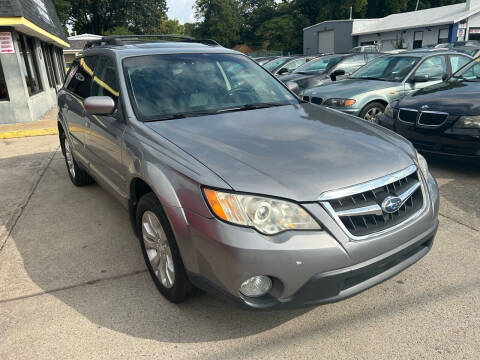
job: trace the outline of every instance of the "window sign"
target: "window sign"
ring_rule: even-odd
[[[12,36],[11,32],[0,32],[0,54],[10,54],[15,53],[15,50],[12,38]]]

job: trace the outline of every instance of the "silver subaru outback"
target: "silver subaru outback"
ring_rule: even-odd
[[[58,96],[58,129],[69,177],[78,186],[96,182],[112,193],[129,212],[149,271],[160,292],[172,302],[184,301],[197,287],[254,308],[314,305],[337,301],[359,293],[397,274],[419,260],[431,249],[438,225],[439,200],[437,183],[430,173],[426,162],[405,139],[388,130],[355,117],[301,101],[274,77],[248,57],[207,40],[157,38],[146,40],[135,37],[108,37],[90,45],[75,61]]]

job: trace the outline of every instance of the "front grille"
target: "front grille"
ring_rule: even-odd
[[[418,122],[419,125],[424,126],[440,126],[444,124],[446,122],[448,115],[447,113],[431,112],[422,112],[419,117]]]
[[[406,220],[422,208],[424,199],[418,173],[415,172],[407,176],[377,188],[352,195],[347,196],[330,200],[328,202],[333,211],[349,233],[357,237],[365,236],[388,229]],[[389,213],[382,209],[382,204],[386,198],[391,196],[402,198],[402,203],[398,210],[392,213]]]
[[[409,123],[415,124],[417,119],[418,113],[418,111],[417,110],[409,109],[401,109],[400,108],[398,118],[399,116],[399,120]]]
[[[315,97],[311,97],[311,102],[315,104],[320,105],[322,104],[323,100],[322,98]]]

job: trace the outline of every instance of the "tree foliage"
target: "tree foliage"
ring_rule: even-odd
[[[238,44],[245,44],[255,49],[283,50],[293,52],[302,52],[303,28],[325,20],[348,19],[351,6],[353,18],[371,18],[382,17],[395,13],[415,10],[417,0],[248,0],[196,0],[195,8],[196,23],[179,24],[178,20],[168,19],[166,15],[167,9],[166,0],[53,0],[60,19],[64,25],[69,24],[79,33],[110,34],[173,34],[215,39],[224,46],[232,47]],[[459,3],[466,0],[419,0],[418,8],[423,9]]]
[[[200,37],[207,38],[214,36],[215,40],[225,46],[232,47],[240,41],[240,21],[238,3],[234,0],[197,0],[195,6],[195,16],[198,21],[197,25],[194,30],[194,33]]]

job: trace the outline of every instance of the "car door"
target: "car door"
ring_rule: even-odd
[[[99,56],[91,88],[91,96],[110,96],[114,101],[116,105],[113,115],[91,115],[86,112],[86,118],[88,130],[86,137],[86,147],[89,158],[91,158],[91,167],[95,174],[99,177],[116,192],[122,197],[127,196],[124,192],[125,186],[125,178],[126,170],[122,162],[123,136],[126,126],[119,100],[119,96],[118,75],[114,58],[107,56]]]
[[[84,116],[85,112],[83,104],[83,100],[89,96],[92,82],[95,65],[97,60],[97,56],[90,56],[76,60],[68,76],[65,87],[65,97],[60,110],[65,116],[68,129],[73,148],[83,162],[88,163],[89,159],[86,159],[85,143],[87,130]]]
[[[445,55],[439,55],[426,58],[416,69],[412,75],[409,78],[405,84],[407,94],[429,86],[443,81],[444,76],[448,74],[447,59]]]

